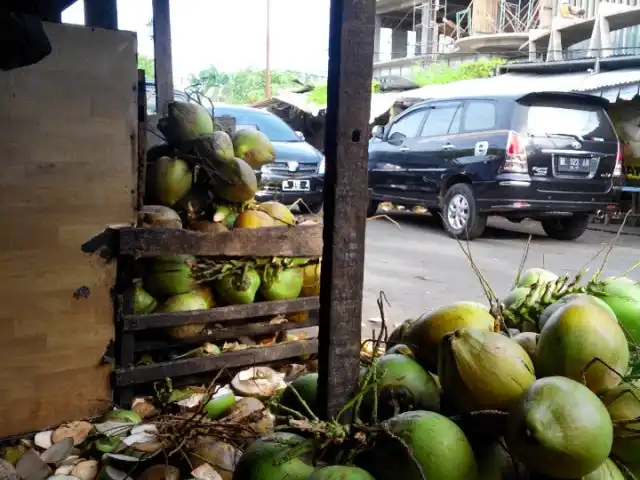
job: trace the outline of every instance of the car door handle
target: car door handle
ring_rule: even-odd
[[[408,147],[401,147],[400,150],[402,152],[407,152],[411,149]]]
[[[451,150],[455,148],[455,146],[449,143],[447,143],[442,146],[443,151],[444,150]]]

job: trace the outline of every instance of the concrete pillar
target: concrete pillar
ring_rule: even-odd
[[[497,33],[496,25],[499,23],[499,12],[500,0],[474,0],[473,2],[471,18],[472,20],[472,28],[471,35],[486,34],[490,34]]]
[[[408,42],[408,31],[402,28],[403,27],[398,27],[392,31],[391,54],[392,59],[400,58],[404,58],[407,56]]]
[[[375,15],[374,38],[374,52],[373,61],[374,63],[378,62],[380,58],[381,42],[381,35],[382,21],[380,15]]]
[[[430,19],[433,15],[430,3],[424,3],[420,8],[420,15],[421,19],[418,32],[417,33],[417,42],[419,45],[419,54],[424,55],[429,54],[432,41],[432,28],[430,28]]]
[[[117,5],[116,0],[84,0],[84,6],[85,26],[90,27],[102,28],[106,29],[117,30],[118,28]]]

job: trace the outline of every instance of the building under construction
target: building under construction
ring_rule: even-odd
[[[550,60],[640,53],[640,0],[616,0],[612,1],[582,0],[377,0],[376,39],[374,62],[374,75],[378,78],[397,75],[408,76],[417,63],[423,66],[436,62],[455,64],[484,57],[525,58],[532,60]]]

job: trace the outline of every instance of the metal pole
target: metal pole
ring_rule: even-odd
[[[171,33],[170,10],[169,0],[153,0],[153,33],[155,57],[155,74],[157,111],[158,115],[166,115],[168,111],[168,105],[173,99],[174,92],[171,39]]]
[[[267,99],[271,98],[271,80],[270,57],[270,0],[266,0],[266,56],[265,79],[265,98]]]

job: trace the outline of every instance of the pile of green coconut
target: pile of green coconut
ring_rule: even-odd
[[[505,302],[488,306],[474,302],[457,302],[403,323],[387,337],[385,353],[361,368],[360,391],[346,408],[352,419],[345,427],[336,421],[321,421],[316,400],[317,374],[307,374],[293,381],[276,402],[273,410],[289,417],[275,434],[256,440],[244,453],[236,467],[233,480],[444,480],[565,479],[618,480],[640,478],[640,382],[636,381],[639,369],[636,341],[640,341],[640,285],[626,276],[581,282],[579,277],[560,277],[544,269],[530,269],[520,276]]]
[[[243,129],[229,134],[216,123],[207,109],[195,103],[171,102],[167,114],[158,121],[158,128],[167,142],[154,147],[148,152],[144,206],[139,213],[138,226],[142,228],[188,229],[209,234],[219,234],[236,229],[250,229],[315,223],[319,220],[296,218],[288,207],[274,200],[257,203],[254,198],[257,187],[256,171],[275,160],[274,147],[261,131]],[[215,258],[186,255],[168,255],[141,261],[140,280],[136,285],[135,312],[143,314],[156,312],[165,313],[209,309],[217,306],[249,304],[259,301],[289,300],[303,296],[316,296],[319,288],[320,258]],[[200,334],[206,325],[189,325],[169,329],[172,338],[184,338]],[[305,312],[288,315],[289,321],[304,322],[309,316]]]

